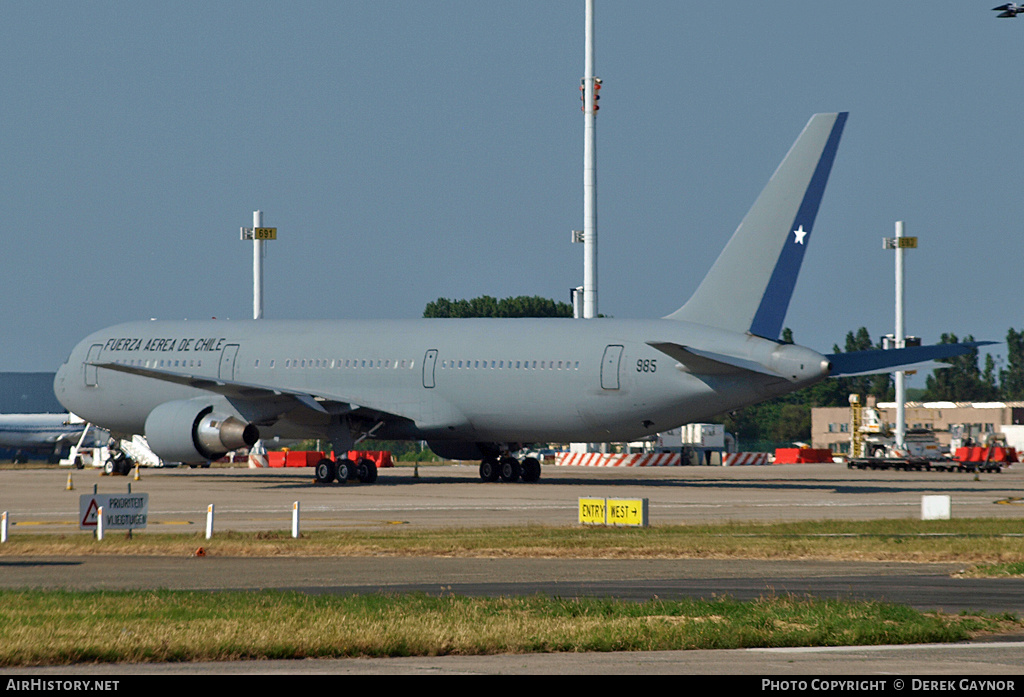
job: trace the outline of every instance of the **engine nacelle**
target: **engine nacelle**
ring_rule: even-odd
[[[165,403],[155,408],[146,419],[145,436],[150,447],[162,460],[192,464],[201,464],[221,457],[230,451],[245,447],[251,447],[259,438],[258,428],[235,417],[214,412],[213,406],[202,401],[180,400]]]

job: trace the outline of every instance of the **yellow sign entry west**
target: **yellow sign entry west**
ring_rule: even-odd
[[[646,527],[648,523],[648,499],[607,499],[607,516],[609,525],[634,526]]]
[[[606,500],[602,498],[585,498],[581,497],[579,500],[579,523],[593,525],[606,525]]]
[[[586,525],[606,525],[647,527],[649,523],[648,509],[648,499],[618,499],[588,498],[580,497],[579,502],[579,523]]]

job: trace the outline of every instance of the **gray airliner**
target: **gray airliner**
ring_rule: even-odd
[[[64,413],[29,413],[25,414],[0,414],[0,448],[14,450],[14,461],[24,461],[28,453],[34,453],[48,455],[54,463],[69,447],[78,443],[87,427],[86,423],[75,415]],[[96,445],[106,442],[105,434],[96,436],[88,443]]]
[[[129,322],[98,331],[79,343],[56,374],[55,393],[65,407],[115,434],[144,434],[152,450],[167,462],[202,463],[269,437],[328,439],[337,452],[346,452],[362,437],[423,440],[441,457],[479,461],[483,480],[539,480],[542,468],[535,458],[517,459],[515,453],[532,443],[632,441],[802,388],[832,376],[877,372],[969,351],[972,345],[941,345],[897,350],[829,355],[778,340],[847,115],[836,113],[813,116],[692,297],[680,309],[661,319],[504,319],[160,321]],[[376,479],[372,463],[341,459],[316,465],[317,480]]]

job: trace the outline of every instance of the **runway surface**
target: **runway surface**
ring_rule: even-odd
[[[150,496],[150,522],[144,534],[204,529],[207,504],[216,504],[216,530],[288,530],[294,501],[300,501],[302,529],[394,526],[575,525],[578,496],[648,497],[652,524],[758,520],[917,518],[925,494],[950,494],[954,517],[1000,517],[1022,534],[1024,470],[1015,468],[996,474],[862,472],[839,465],[786,465],[738,468],[648,468],[633,470],[546,467],[541,484],[481,483],[472,466],[457,466],[383,470],[377,485],[314,485],[310,470],[186,469],[141,471],[141,478],[101,477],[94,471],[72,471],[74,489],[66,490],[67,469],[0,471],[0,509],[10,513],[12,535],[59,531],[79,535],[78,497],[96,487],[100,493],[147,492]],[[1013,612],[1024,616],[1024,583],[1019,579],[964,579],[953,576],[959,564],[838,563],[811,561],[757,562],[746,560],[617,560],[320,558],[316,559],[144,558],[133,557],[19,558],[0,556],[0,587],[93,588],[294,589],[312,593],[417,591],[482,595],[543,593],[562,596],[612,596],[628,599],[729,596],[743,599],[782,593],[884,600],[927,610]],[[475,673],[603,673],[862,674],[878,672],[953,674],[1018,674],[1024,662],[1024,642],[1008,641],[958,646],[722,652],[664,652],[645,654],[465,657],[185,665],[187,672]],[[126,667],[88,666],[89,674],[125,672]],[[144,666],[145,673],[182,671],[183,666]]]

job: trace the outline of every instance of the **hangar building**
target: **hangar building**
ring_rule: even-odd
[[[949,447],[951,437],[949,426],[954,425],[969,425],[971,434],[1002,433],[1006,434],[1008,445],[1015,445],[1018,429],[1004,427],[1024,424],[1024,402],[1020,401],[975,403],[965,402],[907,402],[905,406],[906,428],[911,429],[925,428],[935,431],[940,444],[944,447]],[[812,409],[812,448],[828,448],[837,454],[848,454],[850,450],[851,409],[847,407],[820,407]],[[894,425],[896,418],[896,402],[878,402],[877,406],[883,420]]]

